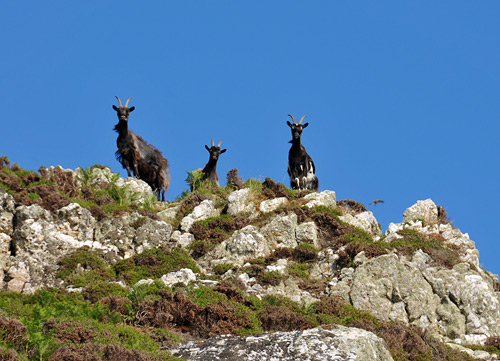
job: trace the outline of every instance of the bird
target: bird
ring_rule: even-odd
[[[369,205],[373,205],[371,204],[377,205],[379,203],[384,203],[384,201],[379,199],[377,199],[369,203]]]

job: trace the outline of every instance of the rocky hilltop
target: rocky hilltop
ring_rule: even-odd
[[[123,179],[106,167],[96,166],[88,169],[66,170],[59,167],[42,168],[36,174],[2,160],[0,170],[0,330],[0,358],[8,360],[41,359],[58,360],[473,360],[496,360],[500,352],[500,298],[498,276],[481,269],[475,243],[446,219],[445,213],[429,199],[418,201],[404,212],[402,223],[391,223],[384,234],[373,214],[357,201],[336,199],[335,191],[316,193],[293,191],[269,179],[220,188],[205,185],[172,203],[156,203],[150,187],[139,179]]]

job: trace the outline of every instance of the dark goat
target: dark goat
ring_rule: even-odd
[[[118,133],[117,144],[118,149],[115,154],[117,159],[127,171],[128,176],[131,177],[131,171],[136,178],[140,178],[150,185],[159,200],[165,201],[165,193],[169,186],[169,165],[167,160],[162,155],[160,151],[153,146],[149,144],[141,137],[128,130],[128,119],[130,114],[136,107],[128,108],[128,104],[131,98],[127,100],[125,106],[123,106],[120,99],[116,96],[120,105],[118,109],[114,104],[113,108],[117,113],[119,121],[113,129]]]
[[[306,151],[305,147],[301,143],[301,136],[303,129],[307,127],[309,123],[302,124],[302,122],[306,116],[303,116],[298,124],[296,122],[293,116],[289,114],[293,121],[293,124],[288,121],[286,122],[291,129],[292,135],[292,139],[290,142],[292,145],[289,151],[288,174],[289,175],[292,189],[304,189],[318,191],[319,184],[318,179],[315,175],[315,166],[313,161]]]
[[[205,148],[209,151],[210,155],[209,161],[205,166],[202,171],[203,175],[201,179],[202,181],[207,180],[219,187],[219,179],[216,171],[218,158],[223,153],[228,149],[220,149],[222,139],[216,147],[215,147],[213,137],[211,140],[211,147],[205,146]]]

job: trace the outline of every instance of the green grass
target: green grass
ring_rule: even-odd
[[[183,268],[188,268],[197,273],[201,272],[196,264],[187,251],[181,248],[177,248],[170,252],[160,249],[150,249],[132,257],[121,261],[113,265],[113,269],[118,277],[122,277],[126,280],[128,284],[133,284],[142,279],[155,278],[159,278],[167,273],[177,271]]]

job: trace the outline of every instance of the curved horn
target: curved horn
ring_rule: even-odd
[[[212,137],[211,139],[211,144],[213,148],[214,146],[214,141]]]
[[[218,144],[219,149],[222,143],[222,138]]]
[[[131,97],[129,98],[128,99],[126,102],[125,107],[126,109],[128,106],[129,101],[133,98]]]
[[[117,96],[115,96],[117,99],[119,103],[119,106],[122,107],[122,104],[120,98]]]
[[[306,115],[304,115],[301,119],[298,124],[300,125],[302,122],[306,117]]]
[[[297,124],[294,118],[291,114],[288,114],[288,117],[289,115],[292,119],[294,124]]]

